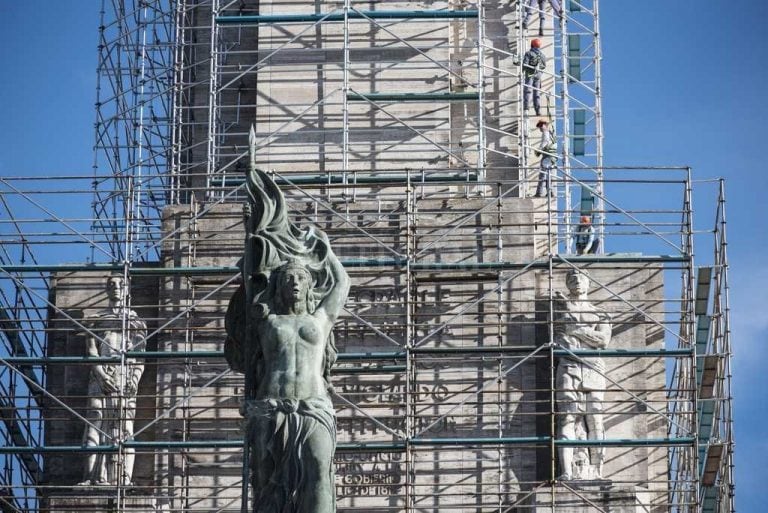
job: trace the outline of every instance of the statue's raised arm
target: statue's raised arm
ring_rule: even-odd
[[[322,300],[318,308],[318,313],[324,314],[331,322],[335,322],[345,303],[350,289],[350,281],[348,276],[341,263],[333,252],[329,250],[327,257],[328,271],[334,284]]]
[[[243,412],[247,419],[245,464],[248,468],[254,493],[252,510],[262,512],[335,512],[333,458],[336,442],[334,409],[330,399],[330,369],[337,358],[332,329],[347,299],[350,281],[342,265],[332,251],[326,235],[315,226],[302,230],[290,221],[282,192],[272,179],[255,165],[254,136],[251,129],[251,160],[246,180],[248,203],[245,208],[245,248],[240,264],[243,282],[231,299],[227,312],[225,353],[232,370],[245,373],[245,397]]]

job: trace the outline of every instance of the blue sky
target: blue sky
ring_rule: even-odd
[[[768,232],[763,225],[765,196],[768,191],[768,177],[759,151],[766,146],[768,107],[766,83],[768,76],[768,36],[763,25],[768,16],[768,2],[755,0],[734,2],[722,0],[652,0],[641,2],[605,0],[601,3],[602,41],[604,50],[603,75],[606,162],[614,164],[691,165],[696,177],[725,177],[727,181],[730,278],[732,290],[732,343],[735,353],[734,372],[737,511],[765,511],[764,486],[766,480],[768,404],[765,397],[768,323],[768,268],[765,257],[768,246]],[[701,215],[709,215],[709,206],[699,205]]]
[[[761,0],[643,0],[602,0],[603,85],[606,165],[691,165],[697,177],[727,177],[732,301],[737,459],[737,508],[741,511],[764,511],[763,487],[767,477],[768,441],[764,435],[768,418],[765,398],[768,321],[765,311],[768,304],[768,232],[764,225],[768,176],[759,153],[768,143],[765,125],[768,119],[768,36],[764,24],[768,16],[768,2]],[[3,111],[0,121],[0,175],[86,175],[91,172],[93,135],[97,31],[99,2],[94,0],[0,2],[0,95]]]

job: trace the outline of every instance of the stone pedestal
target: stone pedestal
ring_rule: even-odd
[[[554,498],[551,488],[545,487],[531,496],[531,507],[525,510],[540,513],[551,512],[554,499],[554,510],[560,513],[592,513],[596,511],[602,511],[606,513],[637,513],[641,512],[636,486],[615,486],[609,481],[570,481],[563,484],[559,482],[555,489]]]
[[[122,496],[118,502],[116,493],[112,492],[108,493],[95,489],[85,488],[68,493],[49,495],[45,500],[44,510],[48,513],[114,513],[131,512],[135,513],[146,512],[158,512],[163,511],[163,507],[158,507],[158,500],[151,496],[132,495]]]

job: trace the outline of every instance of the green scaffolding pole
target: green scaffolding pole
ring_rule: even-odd
[[[326,13],[288,14],[253,15],[223,16],[217,16],[214,21],[221,25],[246,25],[292,23],[343,22],[345,18],[342,11]],[[420,19],[424,20],[437,19],[455,19],[478,18],[478,10],[353,10],[348,11],[348,18],[357,20],[364,19]]]
[[[22,447],[6,446],[0,447],[0,454],[49,453],[94,453],[117,452],[120,446],[128,448],[151,450],[242,448],[243,440],[155,441],[127,440],[121,444],[92,446],[52,446]],[[339,443],[336,449],[340,451],[359,450],[359,451],[404,450],[406,443],[415,446],[502,445],[547,446],[553,441],[547,435],[537,437],[476,437],[434,438],[414,438],[406,440]],[[679,446],[693,445],[694,437],[678,437],[676,438],[577,440],[554,439],[555,445],[574,447],[590,447],[595,446],[618,447]]]
[[[346,96],[349,101],[375,101],[402,102],[440,102],[463,101],[477,101],[479,98],[479,92],[449,93],[445,93],[350,93]]]
[[[317,185],[340,184],[348,185],[349,183],[360,184],[404,184],[409,181],[421,183],[466,182],[474,182],[478,181],[479,174],[475,171],[466,170],[461,172],[447,173],[440,173],[416,171],[401,173],[386,173],[376,174],[352,172],[346,174],[332,173],[322,174],[273,176],[275,182],[279,185]],[[219,176],[212,179],[211,184],[216,187],[236,187],[242,185],[246,180],[242,177]]]
[[[486,271],[530,269],[540,269],[549,267],[547,261],[521,262],[417,262],[411,261],[410,269],[414,271],[448,271],[467,270]],[[587,256],[568,256],[567,259],[555,256],[553,260],[555,264],[564,263],[569,269],[574,264],[621,264],[686,263],[691,259],[683,255],[642,255],[636,256],[614,255],[591,255]],[[0,265],[0,270],[9,273],[46,272],[86,272],[103,273],[123,270],[122,264],[44,264],[40,265],[22,264],[23,265]],[[128,272],[133,276],[198,275],[233,274],[241,271],[237,266],[215,266],[201,267],[178,266],[174,267],[131,267]],[[374,258],[354,258],[341,261],[346,268],[374,267],[404,267],[408,263],[408,259]]]
[[[575,355],[583,357],[606,357],[611,358],[634,357],[674,357],[691,356],[692,349],[680,348],[682,349],[630,349],[566,350],[554,349],[554,355],[561,357]],[[445,355],[456,354],[461,355],[484,354],[529,354],[537,348],[530,346],[495,346],[497,347],[435,348],[417,348],[411,350],[411,354],[422,355]],[[2,362],[14,365],[87,364],[118,363],[122,360],[118,357],[59,356],[41,357],[11,357],[1,358]],[[191,359],[224,358],[224,351],[126,351],[126,358],[141,360],[156,359]],[[377,361],[386,360],[402,360],[407,356],[405,351],[395,352],[339,353],[337,362]],[[360,371],[370,369],[395,371],[402,368],[399,366],[360,367]],[[345,368],[338,371],[353,372],[358,368]]]

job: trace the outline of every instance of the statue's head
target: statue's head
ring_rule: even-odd
[[[277,269],[277,276],[275,285],[276,289],[275,298],[280,311],[294,306],[303,311],[311,310],[310,299],[310,294],[314,287],[315,281],[312,274],[305,264],[305,263],[299,260],[290,260]]]
[[[106,279],[105,283],[107,291],[108,298],[113,301],[119,301],[123,300],[124,294],[124,279],[122,275],[118,274],[110,274]]]
[[[566,275],[566,285],[571,294],[578,295],[586,294],[588,292],[589,288],[590,279],[588,271],[573,268]]]

